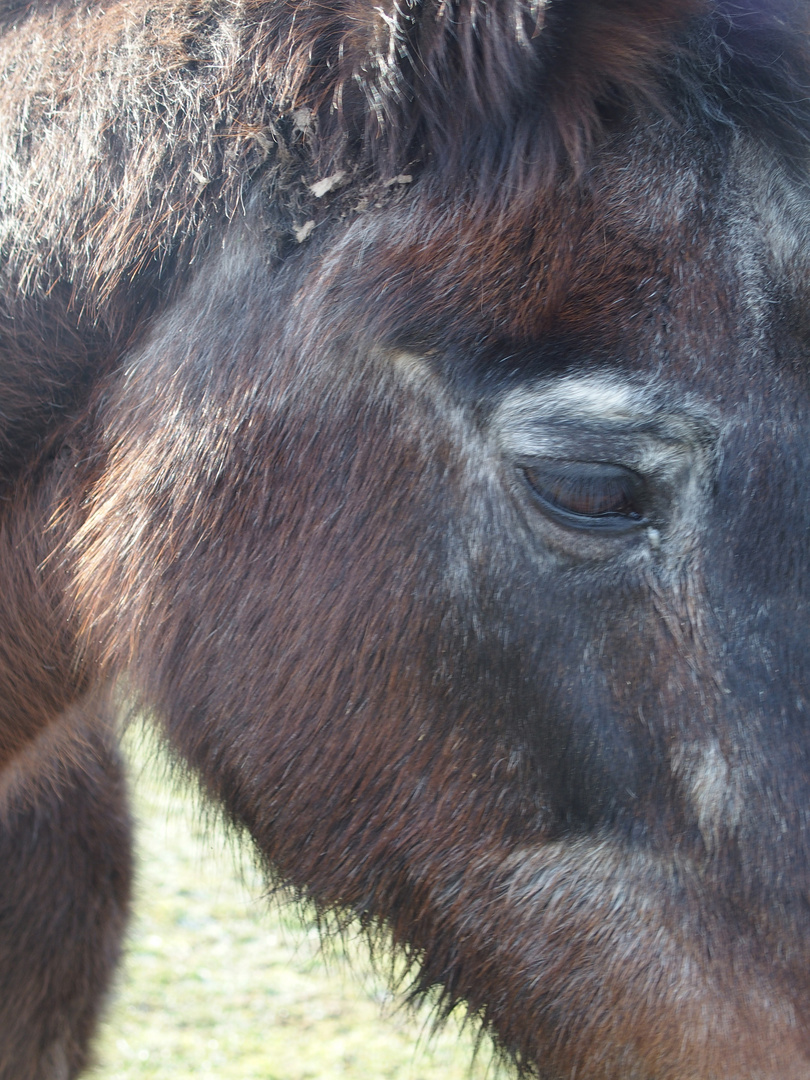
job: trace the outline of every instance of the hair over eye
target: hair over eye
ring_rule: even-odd
[[[524,466],[522,470],[530,490],[544,511],[563,523],[578,528],[586,528],[626,530],[644,522],[645,482],[639,474],[623,466],[602,462],[544,461]]]

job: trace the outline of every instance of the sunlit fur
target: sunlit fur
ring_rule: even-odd
[[[810,767],[807,731],[810,388],[808,377],[810,14],[801,0],[456,0],[372,5],[366,0],[168,4],[0,1],[0,297],[0,857],[14,871],[0,878],[0,1079],[69,1080],[82,1070],[125,926],[130,874],[126,801],[110,730],[110,693],[121,682],[237,829],[249,835],[267,872],[328,915],[385,928],[411,963],[417,993],[435,990],[444,1009],[466,1001],[514,1068],[551,1080],[805,1080],[810,1072]],[[533,460],[625,469],[638,474],[644,513],[616,531],[555,515],[526,479]]]

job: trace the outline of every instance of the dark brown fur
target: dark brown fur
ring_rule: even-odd
[[[58,1080],[77,1075],[88,1063],[88,1048],[105,992],[119,958],[128,910],[131,879],[129,822],[121,765],[108,733],[105,707],[86,701],[62,713],[50,733],[42,736],[1,773],[0,793],[0,1076],[16,1080]]]
[[[465,1000],[517,1066],[548,1079],[801,1080],[810,1070],[810,774],[807,743],[808,437],[807,323],[810,107],[809,11],[791,0],[559,0],[553,3],[209,3],[196,4],[3,3],[0,150],[0,577],[0,839],[15,866],[0,919],[0,975],[13,1010],[0,1011],[1,1080],[72,1078],[83,1065],[126,913],[129,863],[123,794],[101,704],[120,675],[235,826],[249,834],[268,873],[326,912],[386,929],[411,961],[416,993],[438,987],[444,1008]],[[643,478],[650,527],[607,531],[588,513],[566,517],[530,480],[547,459],[614,466]]]

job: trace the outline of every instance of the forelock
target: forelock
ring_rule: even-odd
[[[349,161],[367,166],[384,179],[427,164],[450,183],[514,192],[559,181],[561,173],[580,174],[594,148],[632,115],[673,117],[687,125],[696,119],[720,132],[743,128],[774,144],[789,158],[795,158],[810,137],[810,53],[807,6],[795,0],[490,0],[381,0],[347,0],[327,6],[312,1],[293,4],[274,10],[279,60],[283,60],[283,95],[292,110],[304,108],[317,117],[317,147],[324,169]]]

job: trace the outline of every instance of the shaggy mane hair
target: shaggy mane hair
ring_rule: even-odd
[[[170,260],[191,261],[213,220],[236,213],[252,180],[263,174],[269,201],[293,224],[306,215],[312,181],[341,169],[369,185],[428,168],[448,190],[473,186],[480,198],[513,199],[585,168],[592,148],[629,114],[656,112],[719,128],[740,127],[774,143],[792,160],[810,135],[810,9],[798,0],[387,0],[379,5],[365,0],[248,0],[224,6],[215,0],[151,10],[137,5],[112,5],[104,11],[65,0],[5,0],[0,16],[7,29],[5,71],[6,156],[16,159],[0,201],[2,247],[13,286],[30,294],[69,282],[71,307],[97,315],[118,286],[159,271]],[[65,39],[49,56],[42,54],[45,31]],[[56,152],[77,140],[86,146],[86,156]],[[16,183],[21,160],[29,180]],[[12,223],[29,217],[30,231]]]
[[[287,109],[309,109],[318,118],[316,158],[321,168],[343,164],[344,155],[371,163],[384,180],[429,162],[454,191],[471,172],[479,177],[481,191],[502,182],[510,198],[525,187],[557,181],[561,168],[580,174],[599,139],[631,113],[658,113],[726,127],[738,126],[777,144],[792,159],[810,132],[810,12],[797,0],[484,0],[397,0],[372,7],[364,0],[340,0],[336,4],[288,3],[268,13],[276,45],[270,64],[280,74],[279,99]]]
[[[657,115],[720,139],[741,128],[777,147],[788,163],[801,165],[810,134],[810,9],[804,0],[317,0],[184,0],[155,7],[140,3],[80,4],[73,0],[0,0],[0,56],[5,88],[0,107],[0,335],[0,473],[8,474],[58,415],[73,407],[91,380],[139,336],[151,315],[167,303],[213,235],[257,193],[264,199],[269,253],[282,257],[306,236],[307,223],[386,196],[396,177],[426,178],[442,199],[448,192],[474,209],[530,203],[544,187],[585,174],[593,151],[636,114],[647,124]]]

